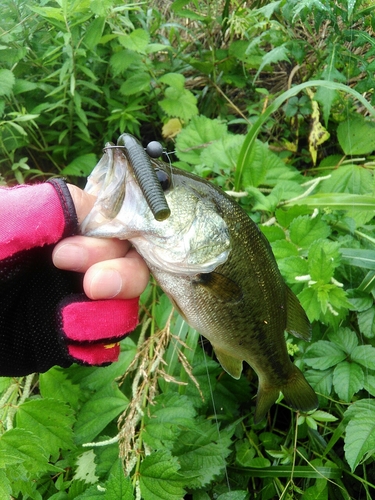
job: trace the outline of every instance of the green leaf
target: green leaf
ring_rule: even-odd
[[[76,463],[77,467],[73,479],[77,480],[81,480],[88,484],[93,484],[97,483],[99,478],[96,475],[96,467],[95,460],[96,456],[93,450],[89,450],[81,454],[78,458]]]
[[[209,483],[226,468],[226,458],[230,454],[231,436],[234,431],[234,427],[231,432],[225,429],[219,430],[215,422],[208,420],[196,421],[196,427],[181,434],[173,449],[174,456],[178,457],[181,467],[181,472],[189,478],[189,486],[196,488],[201,488]]]
[[[118,39],[121,45],[128,49],[141,54],[145,53],[147,47],[149,43],[150,38],[149,34],[146,30],[138,28],[140,29],[136,29],[127,35],[119,35]]]
[[[346,429],[346,434],[344,439],[345,443],[344,447],[346,459],[353,472],[362,459],[366,458],[367,454],[374,453],[375,449],[375,400],[369,399],[363,399],[352,404],[344,414],[345,418],[350,419]]]
[[[263,183],[269,170],[280,168],[284,170],[285,165],[280,158],[271,151],[267,145],[258,140],[256,140],[248,162],[244,169],[242,182],[245,189],[249,186],[253,186],[256,187]],[[236,164],[238,159],[239,149],[236,156]],[[242,137],[241,146],[243,142],[243,138]]]
[[[105,500],[134,500],[133,487],[129,476],[125,476],[122,463],[120,459],[117,459],[114,463],[111,469],[109,477],[105,485],[106,491],[105,496]]]
[[[89,49],[93,49],[100,41],[106,21],[105,17],[98,17],[92,21],[88,27],[84,36],[83,41],[88,47]]]
[[[0,469],[0,498],[6,499],[10,499],[11,498],[12,488],[11,484],[8,478],[7,478],[4,470]]]
[[[90,399],[84,404],[78,416],[77,422],[75,426],[76,440],[78,444],[82,444],[86,442],[90,442],[94,438],[114,419],[126,408],[128,401],[121,391],[116,387],[107,386],[95,393],[94,393]]]
[[[352,265],[362,268],[369,269],[375,269],[375,252],[374,250],[359,248],[341,248],[340,251],[342,257]]]
[[[222,494],[217,497],[217,500],[247,500],[248,498],[248,492],[244,490],[233,490]]]
[[[233,171],[235,167],[239,150],[242,144],[243,138],[241,135],[225,134],[221,139],[209,145],[202,151],[201,158],[202,163],[203,163],[217,173],[222,173],[223,170],[229,173]]]
[[[334,193],[332,194],[321,193],[289,202],[286,204],[290,206],[297,205],[305,205],[315,207],[330,208],[340,210],[350,210],[348,211],[357,210],[375,210],[375,197],[366,195],[360,195],[348,193]]]
[[[260,73],[265,66],[276,63],[280,61],[286,61],[290,62],[288,55],[288,50],[286,45],[281,45],[274,48],[269,51],[263,56],[261,64],[253,80],[254,85]]]
[[[312,218],[308,216],[300,216],[294,219],[290,225],[290,237],[291,241],[299,247],[307,247],[316,241],[316,240],[325,238],[329,236],[331,232],[330,227],[319,217]]]
[[[184,88],[181,89],[176,87],[169,87],[164,91],[165,98],[159,101],[159,105],[168,116],[179,118],[184,121],[187,122],[193,117],[198,114],[197,101],[196,97],[192,93],[192,92]]]
[[[13,72],[7,69],[0,69],[0,96],[9,96],[10,92],[11,92],[16,80],[14,75]]]
[[[4,433],[0,438],[0,468],[7,468],[21,463],[31,473],[39,473],[43,471],[48,471],[50,467],[48,463],[48,459],[49,455],[47,450],[43,446],[45,443],[35,434],[24,429],[14,428]]]
[[[147,500],[180,500],[183,496],[185,492],[184,488],[185,478],[178,472],[180,468],[177,458],[173,457],[169,451],[165,450],[156,452],[144,458],[141,464],[139,475],[139,479],[142,499]]]
[[[75,157],[73,161],[66,166],[61,172],[62,175],[68,175],[82,177],[87,177],[91,172],[95,166],[97,162],[96,155],[92,153],[88,153],[80,156]]]
[[[74,384],[68,377],[67,371],[57,367],[53,367],[46,372],[39,375],[39,386],[41,395],[45,398],[49,398],[58,400],[64,403],[70,404],[73,408],[77,408],[81,390],[78,384]]]
[[[300,281],[295,277],[306,276],[308,273],[308,264],[307,260],[303,259],[302,257],[296,256],[291,256],[283,259],[278,262],[279,268],[281,273],[285,279],[289,283],[295,283]]]
[[[333,368],[326,370],[305,370],[304,374],[309,383],[312,385],[317,393],[327,397],[329,397],[331,394],[333,383]],[[323,402],[320,404],[325,404],[327,400],[323,397],[319,399]]]
[[[353,395],[363,388],[364,380],[364,375],[363,370],[357,363],[344,361],[338,364],[335,369],[333,375],[333,382],[334,388],[340,399],[346,402],[351,402]]]
[[[227,129],[226,125],[217,119],[212,120],[202,115],[200,116],[193,117],[188,126],[179,133],[176,139],[176,154],[180,160],[195,165],[202,164],[201,155],[207,145],[221,140],[224,135],[227,134]]]
[[[374,151],[375,147],[375,123],[366,119],[362,115],[358,114],[340,123],[337,129],[337,136],[340,145],[346,155],[367,155]]]
[[[137,63],[141,57],[136,53],[126,49],[114,53],[110,59],[110,65],[113,71],[114,76],[117,76],[125,71],[133,64]]]
[[[126,96],[135,94],[139,92],[145,91],[150,88],[150,84],[151,80],[150,75],[146,73],[140,73],[140,72],[135,75],[131,76],[125,80],[125,82],[121,85],[120,89],[120,93]]]
[[[51,454],[55,454],[61,449],[69,449],[74,447],[72,427],[75,420],[72,411],[67,404],[55,399],[38,399],[25,402],[19,408],[16,415],[17,426],[26,430],[29,430],[37,434],[43,444],[45,449]]]
[[[344,360],[347,356],[345,352],[337,346],[331,342],[323,340],[319,340],[312,345],[307,348],[304,358],[305,363],[311,366],[315,369],[324,370],[336,365]]]
[[[185,78],[182,74],[178,73],[166,73],[159,78],[159,82],[175,88],[180,90],[184,89],[185,82]]]
[[[251,445],[248,440],[244,440],[246,441],[237,441],[236,444],[236,463],[242,467],[246,467],[250,466],[251,459],[252,460],[255,456],[255,450]]]
[[[329,334],[329,340],[332,342],[349,355],[351,354],[358,344],[358,338],[355,332],[348,328],[338,328],[337,332],[333,332]]]
[[[162,394],[154,400],[155,405],[151,406],[147,415],[145,415],[145,430],[143,434],[144,441],[150,446],[156,449],[160,448],[170,443],[170,447],[181,432],[193,427],[195,425],[194,418],[196,413],[189,397],[177,394],[172,393],[168,394]]]
[[[372,175],[370,171],[362,166],[351,164],[346,165],[342,165],[338,168],[332,171],[330,178],[325,180],[320,183],[318,191],[321,193],[348,193],[360,195],[363,194],[368,194],[372,193]]]
[[[351,359],[356,362],[368,369],[375,370],[375,348],[369,345],[363,345],[355,347],[351,354]]]
[[[375,307],[373,306],[365,311],[358,313],[357,318],[360,331],[364,336],[371,339],[375,337]]]

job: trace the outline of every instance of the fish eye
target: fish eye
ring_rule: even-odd
[[[164,192],[165,191],[170,187],[170,178],[167,173],[162,170],[159,169],[155,169],[156,174],[161,186]]]

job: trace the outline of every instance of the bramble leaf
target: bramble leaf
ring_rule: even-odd
[[[128,401],[121,391],[116,387],[107,386],[92,395],[92,396],[83,406],[78,415],[77,421],[75,429],[78,445],[90,441],[94,438],[115,418],[126,408]]]
[[[112,466],[108,480],[105,485],[106,490],[105,495],[105,500],[134,500],[133,488],[129,476],[125,476],[121,460],[117,459]]]
[[[356,363],[352,362],[342,361],[335,367],[333,375],[333,382],[334,388],[340,399],[346,402],[351,402],[353,395],[363,388],[364,380],[364,376],[363,369]]]
[[[179,133],[176,139],[176,153],[179,159],[195,165],[202,163],[201,159],[201,155],[205,147],[206,147],[211,143],[213,143],[222,139],[223,135],[227,134],[227,126],[217,119],[212,120],[202,115],[200,116],[193,117],[188,126]]]
[[[179,472],[180,467],[177,458],[173,457],[169,451],[166,450],[162,451],[158,451],[144,458],[141,465],[139,475],[139,480],[143,500],[180,500],[183,496],[185,492],[184,487],[186,480]]]
[[[353,472],[362,459],[366,458],[367,454],[375,452],[375,400],[367,399],[363,399],[353,403],[344,414],[345,418],[350,419],[346,428],[345,443],[344,447],[346,459]]]
[[[45,449],[51,454],[55,454],[61,449],[69,449],[74,447],[72,426],[75,420],[72,411],[69,406],[61,401],[54,399],[39,399],[28,401],[22,404],[17,411],[16,418],[17,426],[37,434]]]
[[[145,429],[143,435],[144,441],[150,446],[156,449],[159,449],[167,444],[173,445],[174,440],[176,440],[181,432],[193,427],[195,424],[194,418],[196,413],[189,398],[178,394],[171,393],[167,394],[162,394],[155,399],[155,404],[150,408],[149,412],[145,417]]]
[[[315,369],[324,370],[336,365],[344,360],[347,356],[345,352],[337,346],[331,342],[323,340],[319,340],[312,345],[307,348],[304,358],[305,363],[311,366]]]
[[[234,427],[231,432],[225,429],[219,431],[215,423],[209,420],[196,421],[196,426],[180,435],[179,439],[175,443],[173,450],[174,456],[178,457],[181,465],[180,473],[189,478],[189,486],[193,487],[200,488],[206,485],[211,481],[225,468],[226,458],[230,453],[231,436],[234,431]]]

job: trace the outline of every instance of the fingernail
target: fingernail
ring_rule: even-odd
[[[90,289],[90,294],[92,299],[109,299],[117,296],[120,292],[123,284],[121,275],[118,271],[110,269],[104,270],[98,270],[91,280]]]
[[[55,266],[61,269],[68,269],[74,271],[80,271],[84,266],[87,261],[87,251],[80,246],[72,244],[66,244],[59,246],[53,255],[53,262]]]

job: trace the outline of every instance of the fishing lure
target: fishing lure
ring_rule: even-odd
[[[154,158],[162,154],[162,146],[158,143],[160,148],[148,147],[148,155],[138,140],[130,134],[124,133],[119,138],[117,142],[117,147],[123,148],[124,153],[132,168],[141,190],[152,213],[157,221],[162,221],[166,219],[170,216],[170,209],[167,202],[159,180],[150,160],[150,156]]]

